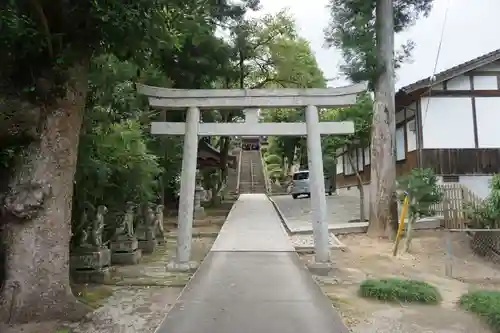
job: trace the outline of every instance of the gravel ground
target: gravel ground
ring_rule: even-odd
[[[290,236],[291,241],[294,247],[313,247],[314,245],[314,239],[312,234],[304,234],[302,235],[294,235]],[[332,233],[330,233],[329,236],[329,244],[332,246],[339,245],[339,241],[336,236]]]

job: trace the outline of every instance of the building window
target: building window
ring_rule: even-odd
[[[405,159],[405,142],[404,127],[400,127],[396,129],[396,153],[397,161],[400,161]]]

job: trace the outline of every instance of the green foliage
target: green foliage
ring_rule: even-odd
[[[466,310],[474,313],[478,315],[488,323],[494,333],[500,333],[500,291],[495,291],[482,290],[478,291],[472,291],[460,297],[460,306]]]
[[[322,121],[354,121],[355,130],[353,134],[345,135],[332,135],[322,136],[322,142],[323,156],[325,168],[329,173],[336,172],[334,169],[336,164],[337,150],[342,149],[351,149],[355,147],[365,147],[369,145],[370,141],[372,117],[372,108],[373,102],[371,98],[368,94],[363,94],[358,97],[356,104],[349,107],[338,109],[328,109],[323,111],[320,116]]]
[[[281,181],[284,177],[283,170],[279,167],[275,167],[273,168],[268,170],[268,177],[273,181]]]
[[[470,227],[480,229],[495,229],[500,228],[500,174],[495,174],[490,183],[490,195],[478,205],[474,205],[466,202],[464,209],[466,216],[470,221]]]
[[[100,286],[73,285],[72,290],[75,295],[78,299],[78,300],[94,309],[101,307],[106,300],[113,295],[113,291],[110,287],[102,285]]]
[[[325,31],[325,38],[328,45],[336,47],[342,50],[344,64],[341,69],[347,77],[356,82],[366,81],[370,82],[372,87],[380,72],[377,64],[375,44],[376,40],[375,22],[376,0],[329,0],[329,6],[331,18],[329,25]],[[394,32],[398,33],[413,25],[420,16],[427,16],[432,8],[432,0],[397,0],[392,2],[394,7]],[[395,62],[396,68],[408,58],[414,46],[411,41],[407,41],[395,55]]]
[[[359,292],[362,297],[371,298],[383,301],[411,303],[436,304],[440,302],[441,298],[439,291],[433,286],[425,282],[416,280],[409,280],[393,278],[387,279],[368,279],[362,282],[360,286]]]
[[[437,183],[438,181],[433,169],[424,169],[414,168],[410,174],[400,177],[398,184],[399,188],[402,192],[400,196],[401,202],[404,198],[404,193],[408,194],[409,202],[409,216],[428,216],[432,215],[431,206],[442,201],[444,193],[439,187]]]
[[[354,121],[355,130],[353,134],[345,135],[325,136],[323,142],[324,145],[330,149],[335,149],[353,146],[365,147],[369,145],[371,136],[371,130],[373,111],[373,101],[368,94],[363,94],[358,96],[356,104],[345,108],[327,110],[321,114],[321,121]]]
[[[80,217],[85,206],[90,203],[93,207],[102,204],[108,207],[110,216],[123,214],[126,201],[138,203],[148,202],[156,199],[158,182],[158,177],[162,170],[159,165],[157,156],[153,155],[147,147],[148,141],[144,136],[138,121],[125,120],[118,123],[98,126],[82,138],[80,159],[75,180],[75,222]]]
[[[271,154],[266,156],[265,159],[266,164],[267,164],[273,165],[272,164],[280,165],[282,164],[282,160],[280,156]]]

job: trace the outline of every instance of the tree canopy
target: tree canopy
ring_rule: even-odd
[[[328,46],[339,48],[342,52],[344,62],[340,68],[348,78],[355,82],[369,81],[373,90],[373,85],[381,70],[378,68],[375,48],[376,38],[376,22],[375,11],[377,0],[329,0],[330,22],[325,31],[325,39]],[[433,0],[394,0],[393,4],[394,8],[394,32],[398,33],[413,25],[419,17],[429,15]],[[414,44],[411,40],[407,40],[395,54],[395,67],[399,67],[411,54]]]

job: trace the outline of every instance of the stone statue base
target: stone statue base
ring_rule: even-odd
[[[153,227],[148,227],[140,226],[137,230],[138,245],[140,249],[141,249],[143,253],[149,254],[153,253],[156,247],[157,243],[155,237],[155,228]]]
[[[90,248],[78,248],[70,255],[70,266],[72,279],[77,283],[103,283],[110,279],[110,272],[109,267],[111,263],[111,253],[109,249],[105,248]]]
[[[150,254],[154,252],[156,248],[157,243],[155,239],[151,239],[153,240],[139,240],[139,248],[142,252],[146,254]]]
[[[110,245],[111,251],[111,263],[119,265],[132,265],[137,264],[142,256],[142,252],[139,248],[138,240],[135,238],[128,238],[118,237],[117,239],[112,241]]]
[[[194,218],[197,219],[206,217],[206,213],[205,212],[204,207],[201,206],[194,209]]]

